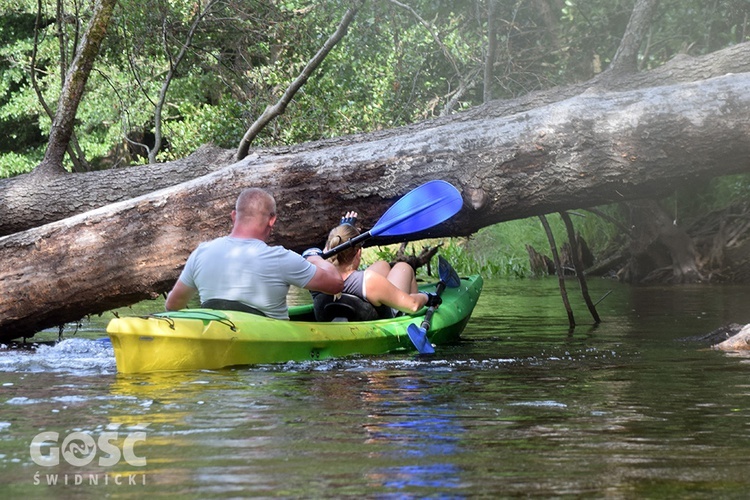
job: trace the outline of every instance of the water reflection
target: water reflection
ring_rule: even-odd
[[[750,395],[747,360],[674,340],[705,333],[726,322],[750,322],[750,288],[631,288],[593,280],[589,283],[593,298],[614,290],[598,307],[604,323],[592,329],[583,302],[568,289],[579,326],[571,334],[555,280],[527,282],[488,282],[461,344],[442,348],[433,358],[414,358],[401,354],[252,367],[243,369],[135,375],[116,374],[112,348],[95,340],[73,339],[35,351],[6,349],[0,353],[0,482],[11,497],[184,496],[198,498],[254,496],[292,498],[325,497],[595,497],[624,498],[745,497],[748,488]],[[29,458],[29,442],[42,430],[65,434],[79,430],[96,437],[115,429],[124,434],[144,429],[148,438],[136,446],[136,453],[147,458],[146,483],[131,487],[35,487],[32,477],[39,468]],[[88,467],[87,472],[112,475],[134,470],[124,462],[116,467]],[[73,466],[59,466],[55,474],[81,472]]]
[[[459,485],[460,469],[454,462],[456,455],[461,452],[460,437],[463,431],[455,414],[447,407],[436,404],[435,389],[430,376],[423,378],[420,372],[374,372],[368,378],[368,385],[361,398],[367,405],[369,420],[364,426],[368,434],[365,443],[374,447],[383,458],[397,463],[386,467],[377,468],[367,473],[366,478],[373,484],[398,490],[420,488],[454,489]],[[437,393],[443,392],[442,387]]]

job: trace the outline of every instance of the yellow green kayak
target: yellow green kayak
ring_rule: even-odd
[[[239,311],[204,309],[188,309],[145,316],[114,318],[106,327],[114,349],[118,373],[132,373],[175,370],[217,369],[235,366],[326,359],[357,354],[372,355],[401,350],[415,350],[406,331],[410,324],[420,324],[424,318],[425,309],[416,314],[371,321],[343,322],[316,322],[312,304],[289,307],[290,321],[279,320]],[[446,288],[441,295],[443,302],[433,315],[427,336],[431,343],[437,345],[451,343],[458,340],[473,311],[482,289],[483,281],[479,275],[460,279],[460,287]],[[419,287],[423,291],[435,291],[436,283]]]

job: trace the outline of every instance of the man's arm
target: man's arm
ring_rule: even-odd
[[[168,295],[165,304],[166,311],[174,311],[186,308],[187,307],[189,300],[194,296],[197,291],[196,289],[184,284],[183,282],[178,279],[173,288]]]
[[[338,271],[333,264],[323,259],[318,255],[307,256],[307,260],[316,267],[316,271],[313,277],[304,288],[310,290],[323,292],[332,295],[343,292],[344,283]]]

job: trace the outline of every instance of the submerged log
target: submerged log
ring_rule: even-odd
[[[712,346],[713,349],[732,352],[735,351],[746,351],[750,350],[750,324],[743,326],[738,332],[721,342]]]
[[[706,334],[682,338],[677,340],[684,342],[695,342],[712,347],[716,346],[733,337],[739,333],[746,325],[736,323],[729,323],[718,328]]]

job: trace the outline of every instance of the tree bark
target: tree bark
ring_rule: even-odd
[[[394,201],[410,189],[430,179],[444,179],[456,185],[464,196],[465,208],[450,221],[413,238],[468,235],[485,226],[513,219],[624,200],[657,197],[713,176],[750,171],[750,74],[738,74],[692,83],[623,92],[592,92],[510,117],[458,117],[401,129],[398,133],[370,134],[253,155],[198,179],[0,239],[0,297],[0,339],[13,338],[156,295],[172,286],[189,252],[201,241],[226,233],[230,228],[229,213],[240,189],[251,185],[266,188],[276,196],[280,216],[273,242],[299,250],[309,246],[321,246],[328,231],[346,210],[357,210],[363,227],[371,227]]]
[[[0,180],[0,237],[58,220],[112,203],[125,200],[196,178],[216,169],[233,163],[234,151],[221,151],[209,147],[186,159],[154,165],[125,168],[101,172],[65,174],[47,172],[43,175],[28,174]],[[267,157],[280,156],[292,151],[300,152],[319,149],[344,143],[362,143],[410,134],[444,125],[475,120],[487,120],[523,113],[584,94],[592,96],[600,92],[616,90],[625,91],[658,86],[701,81],[729,73],[750,72],[750,41],[701,57],[680,56],[663,66],[654,70],[610,79],[599,77],[589,82],[532,93],[519,99],[494,101],[466,112],[412,125],[407,127],[368,134],[269,150],[256,150],[254,155]],[[725,139],[717,136],[719,143]]]
[[[193,178],[208,174],[231,163],[234,155],[233,151],[225,150],[208,145],[200,148],[193,154],[183,159],[157,165],[141,165],[133,167],[73,174],[28,174],[12,178],[0,183],[0,236],[11,234],[56,221],[93,209],[181,183]]]

